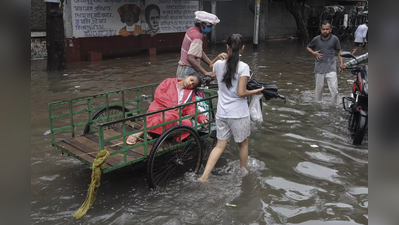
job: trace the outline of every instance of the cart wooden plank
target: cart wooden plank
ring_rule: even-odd
[[[83,145],[85,145],[90,148],[93,149],[99,149],[99,144],[83,136],[78,136],[80,137],[76,137],[73,139],[79,142]],[[136,156],[129,154],[129,150],[127,153],[127,161],[132,161],[142,156],[139,155],[136,155]],[[110,157],[114,157],[120,160],[119,157],[122,157],[122,162],[124,161],[123,156],[124,158],[124,154],[123,153],[119,153],[115,155],[111,155]],[[115,148],[105,147],[105,150],[109,151],[111,153],[117,150],[123,149],[121,148],[123,147]],[[98,153],[98,150],[97,151]]]
[[[107,162],[108,160],[111,162],[109,162],[112,166],[116,166],[121,164],[124,163],[124,156],[121,152],[120,154],[110,155],[108,159],[107,158]],[[127,162],[132,161],[135,159],[131,157],[130,157],[127,155]]]
[[[143,124],[145,124],[141,121],[134,121],[136,122],[131,122],[130,125],[131,126],[136,130],[139,130],[143,128]]]
[[[72,139],[82,144],[83,145],[87,146],[88,148],[93,149],[96,151],[96,155],[98,153],[99,149],[99,144],[83,136],[79,136]]]
[[[83,135],[61,141],[59,145],[66,150],[88,162],[92,164],[99,150],[99,141],[98,132]],[[118,150],[122,149],[124,143],[122,138],[117,139],[105,142],[104,145],[105,149],[111,153]],[[127,162],[140,158],[144,156],[144,146],[141,146],[130,150],[126,152],[127,157]],[[118,153],[109,157],[106,162],[108,166],[115,166],[124,163],[124,153]],[[123,128],[119,126],[104,130],[104,139],[106,139],[121,135],[123,131]],[[126,127],[126,132],[131,132],[142,128],[142,122],[138,121],[137,122],[133,122]],[[148,155],[153,145],[152,144],[148,144]],[[138,142],[142,144],[142,141]]]
[[[144,122],[142,121],[134,121],[136,122],[131,122],[130,126],[134,126],[135,131],[136,130],[140,130],[144,126]],[[140,147],[132,149],[131,151],[133,151],[143,156],[144,156],[144,146],[140,146]],[[151,149],[152,149],[153,144],[148,144],[147,147],[148,150],[147,154],[149,154]]]
[[[135,129],[142,129],[143,125],[144,127],[144,122],[142,121],[136,121],[131,123],[133,124]]]
[[[142,146],[135,148],[130,150],[133,151],[134,151],[134,152],[139,154],[143,156],[144,156],[144,146]],[[151,150],[153,145],[151,144],[147,144],[147,150],[148,150],[147,154],[149,155],[149,154]],[[141,143],[140,141],[139,143]]]
[[[109,150],[110,149],[114,151],[115,151],[119,150],[123,148],[123,143],[120,145],[116,145],[110,142],[105,142],[104,144],[105,148]],[[96,143],[98,145],[99,141],[98,136],[94,134],[86,134],[85,137]],[[127,154],[128,155],[132,157],[137,158],[142,157],[142,155],[137,153],[133,151],[128,151]]]
[[[89,134],[83,135],[87,138],[93,141],[98,144],[99,143],[99,139],[98,135],[94,134],[95,133],[91,133]],[[112,147],[112,150],[114,145],[114,144],[110,142],[104,142],[104,145],[105,147],[110,146],[111,149]],[[115,150],[120,150],[118,149],[113,149]]]
[[[132,132],[132,131],[141,129],[142,128],[135,125],[135,127],[133,127],[129,125],[124,127],[126,128],[126,132]],[[122,134],[123,132],[123,127],[117,126],[118,127],[113,127],[111,128],[118,132]],[[135,124],[130,124],[133,125]]]
[[[126,151],[127,156],[127,160],[129,161],[133,161],[134,160],[142,157],[143,156],[131,150],[128,151]],[[107,150],[110,152],[116,151],[121,149],[124,147],[117,145],[119,146],[106,147],[106,151]],[[122,154],[123,156],[123,153],[119,153]]]
[[[89,140],[88,138],[78,136],[73,138],[64,140],[64,142],[68,143],[68,144],[73,146],[78,149],[93,157],[97,157],[96,156],[99,151],[98,144],[97,147],[91,146],[86,143],[83,142],[85,141],[81,139],[83,138]]]
[[[98,145],[97,147],[93,149],[86,145],[87,144],[83,142],[83,143],[80,142],[82,137],[79,136],[77,137],[65,140],[64,141],[70,145],[91,156],[92,156],[94,159],[99,151],[98,148]],[[123,163],[123,155],[118,157],[110,157],[105,161],[108,163],[112,166],[118,165],[122,163]],[[88,140],[90,139],[85,139]]]
[[[104,139],[106,139],[120,135],[122,134],[114,129],[106,129],[108,130],[104,130]],[[139,154],[142,156],[144,156],[144,146],[142,146],[129,150],[131,151]],[[121,138],[113,140],[109,141],[115,145],[113,146],[123,146],[123,139]],[[152,144],[148,144],[147,146],[148,148],[148,153],[147,151],[148,155],[153,145]],[[98,135],[98,133],[94,133],[94,135]],[[142,127],[138,128],[141,129],[141,128]]]
[[[122,134],[112,129],[106,129],[108,130],[104,130],[103,135],[104,133],[104,139],[106,139],[121,135]],[[123,138],[119,138],[117,139],[111,140],[110,142],[116,145],[124,144],[123,143]],[[97,134],[98,136],[98,133]]]
[[[131,122],[131,123],[126,125],[125,127],[126,131],[126,133],[131,132],[133,131],[142,129],[142,125],[143,126],[141,122]],[[113,129],[113,130],[119,133],[120,136],[123,132],[123,127],[121,126],[115,126],[111,128]]]
[[[63,141],[62,141],[55,143],[67,151],[76,156],[91,164],[93,164],[95,159],[93,156],[86,154],[88,153],[83,152],[77,148]],[[106,163],[108,166],[112,166],[107,161]]]

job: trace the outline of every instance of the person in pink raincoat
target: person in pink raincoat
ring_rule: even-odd
[[[196,100],[194,89],[201,84],[202,80],[197,72],[187,75],[184,79],[174,78],[168,78],[161,83],[160,84],[155,91],[154,100],[150,105],[147,112],[155,111],[175,106]],[[147,117],[147,127],[163,124],[162,113],[157,113]],[[165,122],[171,121],[179,118],[179,109],[165,111]],[[136,144],[143,134],[145,132],[139,132],[128,137],[126,143],[131,145]],[[182,109],[182,117],[188,115],[195,115],[195,103],[187,106]],[[147,138],[152,139],[155,134],[160,135],[164,132],[162,126],[155,128],[147,131]],[[204,123],[208,122],[207,116],[202,115],[198,115],[198,123]],[[189,118],[182,120],[182,125],[193,126]],[[178,124],[176,122],[165,125],[165,130],[166,130]],[[181,138],[184,139],[189,136],[188,132],[183,133]]]

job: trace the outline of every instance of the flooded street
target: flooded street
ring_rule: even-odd
[[[66,72],[49,74],[45,71],[46,60],[31,60],[31,224],[246,224],[345,224],[368,224],[368,136],[359,147],[352,145],[347,125],[347,113],[343,109],[341,102],[343,96],[350,96],[352,86],[346,83],[348,79],[354,79],[350,72],[338,73],[340,105],[330,106],[330,94],[326,84],[321,104],[314,104],[314,57],[306,51],[306,47],[297,44],[296,40],[262,42],[257,52],[253,51],[251,44],[247,44],[242,56],[242,61],[247,62],[258,81],[277,85],[281,94],[287,97],[286,105],[281,99],[274,99],[263,103],[263,123],[253,127],[249,142],[249,175],[243,176],[239,168],[238,147],[232,140],[213,171],[209,183],[200,183],[196,181],[199,175],[187,174],[173,184],[154,192],[148,188],[144,169],[123,168],[103,175],[95,203],[84,217],[78,220],[71,216],[84,202],[91,177],[91,169],[78,160],[67,156],[51,146],[50,135],[42,135],[50,128],[47,103],[159,82],[175,75],[180,53],[164,53],[151,58],[146,54],[125,58],[107,59],[101,62],[86,62],[70,63]],[[225,46],[221,45],[206,53],[212,60],[219,52],[225,52]],[[354,43],[342,43],[343,50],[351,51]],[[226,202],[236,206],[228,207]]]

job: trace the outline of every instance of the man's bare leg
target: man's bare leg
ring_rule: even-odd
[[[358,49],[358,47],[357,44],[353,52],[352,53],[353,56]]]

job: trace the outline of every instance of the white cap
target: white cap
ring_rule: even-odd
[[[199,21],[209,23],[214,25],[220,22],[220,21],[216,15],[203,11],[196,11],[195,14],[195,19]]]

